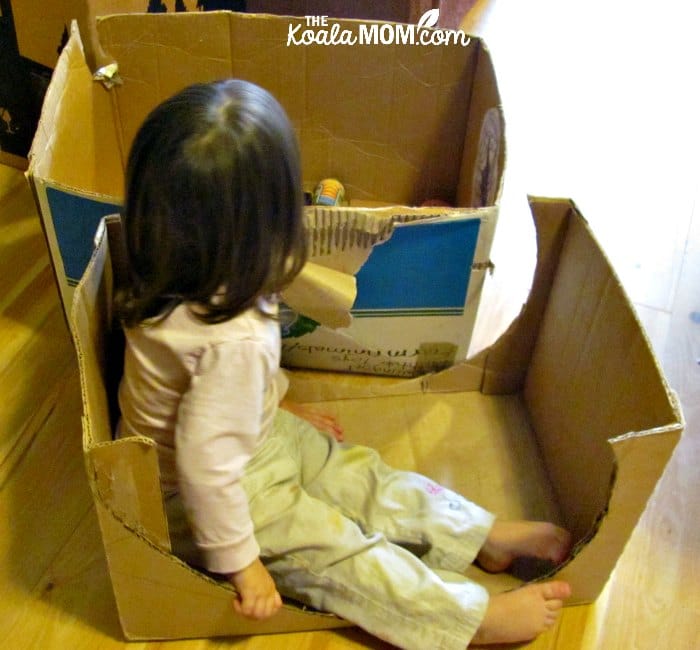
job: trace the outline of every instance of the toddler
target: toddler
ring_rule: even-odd
[[[547,522],[501,522],[473,503],[417,474],[390,469],[369,447],[344,445],[342,427],[332,418],[284,399],[288,381],[280,370],[280,337],[276,296],[298,273],[306,259],[300,160],[294,132],[280,104],[264,89],[239,79],[189,86],[154,109],[137,133],[128,159],[123,217],[129,276],[115,302],[126,333],[125,369],[119,392],[121,415],[118,436],[145,435],[157,442],[168,521],[175,554],[229,580],[237,591],[233,606],[240,615],[261,620],[274,615],[282,603],[280,594],[347,619],[380,638],[403,648],[465,648],[471,641],[486,644],[529,640],[552,625],[571,588],[560,580],[534,584],[489,598],[485,589],[462,575],[473,561],[489,572],[505,571],[518,556],[531,556],[559,563],[570,553],[569,533]]]

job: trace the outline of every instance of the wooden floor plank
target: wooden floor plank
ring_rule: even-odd
[[[17,336],[8,348],[16,353],[5,361],[0,361],[0,383],[3,387],[4,404],[0,412],[0,481],[9,475],[17,459],[23,455],[24,451],[32,442],[36,426],[40,425],[47,412],[52,409],[68,370],[77,367],[71,342],[67,334],[63,312],[58,304],[54,303],[53,307],[47,315],[39,314],[45,320],[35,324],[28,337]],[[14,350],[16,342],[19,349]],[[24,344],[19,346],[24,338]]]
[[[23,607],[31,607],[33,592],[67,540],[93,505],[86,478],[80,436],[80,398],[78,373],[75,366],[66,376],[55,380],[62,388],[56,395],[55,404],[43,422],[37,423],[38,429],[20,459],[5,477],[0,492],[0,520],[8,523],[0,536],[0,604],[0,636],[12,627]],[[32,390],[37,391],[41,384],[35,384]]]

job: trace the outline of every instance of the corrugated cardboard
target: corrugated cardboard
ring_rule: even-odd
[[[431,0],[356,0],[351,3],[334,0],[242,0],[217,0],[209,2],[200,0],[75,0],[53,0],[44,4],[40,13],[34,0],[11,0],[20,55],[50,68],[55,66],[61,47],[68,38],[70,23],[73,19],[79,19],[85,14],[87,5],[92,5],[95,15],[122,13],[169,12],[233,9],[244,4],[249,13],[271,13],[285,15],[321,15],[350,18],[358,18],[415,23],[423,13],[439,4]]]
[[[391,221],[387,234],[372,251],[368,263],[344,272],[363,273],[353,324],[337,332],[323,326],[310,335],[298,336],[287,347],[288,363],[308,367],[409,376],[426,369],[444,367],[466,354],[489,261],[505,155],[503,121],[493,68],[486,47],[475,37],[466,45],[418,46],[406,43],[353,46],[288,45],[289,29],[306,25],[306,19],[221,12],[114,15],[97,21],[100,44],[118,63],[123,84],[108,90],[93,81],[83,55],[79,35],[75,31],[58,62],[32,149],[28,174],[34,188],[64,306],[68,311],[74,288],[90,257],[92,234],[102,216],[117,212],[122,201],[125,158],[136,131],[147,114],[159,102],[189,84],[234,76],[256,82],[273,93],[287,110],[300,142],[305,189],[311,189],[322,177],[339,177],[353,202],[379,202],[385,205],[419,206],[427,199],[439,199],[457,207],[428,211],[404,208],[391,220],[378,208],[353,207],[309,209],[310,222],[322,217],[333,238],[342,234],[347,213],[364,222]],[[477,226],[464,236],[464,249],[453,254],[447,302],[372,301],[369,296],[379,258],[397,249],[409,231],[393,224],[439,215],[443,222],[419,224],[454,250],[455,231],[465,219]],[[415,276],[429,294],[438,274],[429,272],[433,262],[426,250],[409,253],[428,270]],[[311,259],[332,269],[342,265],[344,251],[320,251]],[[337,21],[341,28],[359,36],[365,23],[361,21]]]
[[[595,600],[608,579],[683,430],[683,419],[676,398],[668,387],[630,302],[582,216],[569,200],[531,199],[538,241],[538,259],[531,294],[519,317],[495,344],[473,358],[420,378],[396,379],[310,371],[292,372],[292,399],[320,402],[343,420],[349,440],[374,445],[391,464],[425,473],[505,518],[542,518],[557,521],[574,532],[576,556],[553,574],[572,583],[574,604]],[[135,438],[111,441],[109,402],[119,338],[110,317],[111,295],[120,270],[119,249],[120,221],[111,219],[98,238],[96,249],[73,302],[71,322],[81,373],[84,406],[83,435],[85,455],[124,633],[130,639],[174,638],[293,631],[346,625],[338,618],[285,605],[281,615],[262,623],[252,623],[235,615],[230,607],[231,589],[191,569],[170,555],[155,450],[150,440]],[[521,583],[514,576],[491,577],[474,569],[473,575],[494,593]],[[412,449],[419,449],[417,464]]]
[[[438,5],[437,0],[358,0],[351,3],[325,0],[184,0],[53,0],[41,4],[41,11],[37,11],[37,3],[33,0],[8,0],[0,5],[0,162],[26,169],[26,158],[39,117],[42,100],[60,52],[68,39],[71,21],[75,19],[84,27],[95,16],[118,13],[171,12],[192,12],[227,9],[239,11],[243,9],[251,13],[271,13],[283,15],[320,15],[406,22],[415,24],[424,12]],[[455,7],[443,0],[441,7],[441,26],[459,22],[454,20]]]

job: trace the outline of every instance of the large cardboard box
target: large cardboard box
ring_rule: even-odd
[[[310,26],[308,19],[218,12],[114,15],[97,21],[100,43],[117,60],[123,84],[107,89],[91,80],[77,32],[72,35],[55,71],[31,153],[29,177],[34,187],[64,307],[69,308],[74,288],[90,257],[92,235],[101,217],[120,210],[125,158],[138,126],[155,105],[189,83],[234,76],[254,81],[271,91],[287,110],[300,140],[305,189],[312,190],[319,180],[333,175],[343,182],[351,205],[339,208],[309,208],[307,217],[313,261],[357,278],[358,290],[353,323],[337,331],[312,321],[289,331],[284,353],[287,363],[308,367],[407,376],[447,366],[466,354],[489,261],[505,154],[503,123],[498,92],[489,54],[483,43],[474,37],[431,46],[402,38],[413,33],[405,26],[358,21],[331,21],[327,26]],[[334,30],[359,42],[354,45],[299,44],[305,32],[317,35]],[[409,262],[390,288],[379,290],[378,276],[388,281],[386,266],[408,257]],[[428,199],[439,199],[455,208],[415,209]],[[431,250],[442,250],[439,264]]]
[[[343,420],[349,440],[373,445],[394,465],[419,471],[475,500],[503,518],[551,519],[571,529],[576,541],[575,557],[551,574],[572,583],[574,604],[593,601],[604,587],[682,432],[683,422],[678,402],[666,383],[630,302],[582,216],[569,200],[530,199],[537,231],[538,259],[531,293],[519,317],[495,344],[473,358],[416,379],[394,379],[312,371],[291,372],[293,399],[320,403]],[[85,457],[124,635],[130,639],[161,639],[283,632],[344,626],[346,622],[328,614],[299,609],[289,602],[277,616],[260,624],[238,617],[231,608],[232,588],[200,573],[172,556],[160,491],[156,451],[152,441],[138,437],[112,441],[112,399],[119,366],[119,333],[111,319],[111,297],[120,276],[120,220],[111,217],[97,237],[97,247],[75,296],[70,319],[80,367],[84,405],[83,438]],[[496,593],[539,575],[542,568],[522,566],[515,576],[490,576],[474,568],[471,576]]]
[[[92,248],[95,227],[121,203],[124,157],[135,130],[150,106],[190,82],[235,75],[261,83],[280,98],[296,127],[302,147],[305,181],[310,184],[327,175],[341,176],[354,200],[415,207],[426,198],[441,198],[457,206],[456,212],[445,211],[437,222],[420,218],[411,226],[407,208],[397,208],[403,219],[389,222],[394,231],[478,219],[480,235],[493,225],[504,157],[502,119],[492,66],[485,46],[474,38],[468,47],[371,46],[365,48],[291,47],[284,45],[292,19],[214,13],[152,16],[114,16],[98,22],[101,40],[120,63],[124,85],[111,91],[93,83],[75,33],[64,51],[50,86],[28,173],[35,190],[77,350],[83,390],[83,434],[85,457],[124,634],[131,639],[175,638],[290,631],[346,625],[336,617],[286,606],[280,615],[264,623],[252,623],[231,612],[231,590],[171,556],[153,442],[138,438],[112,441],[114,384],[118,374],[119,338],[111,319],[111,295],[121,267],[118,255],[110,256],[107,233],[118,237],[118,222],[113,219]],[[304,370],[292,372],[292,398],[319,403],[342,419],[350,440],[375,445],[393,464],[426,473],[505,518],[552,519],[571,529],[577,542],[575,558],[553,573],[572,582],[574,604],[594,600],[610,575],[682,431],[682,416],[622,287],[583,219],[571,201],[532,199],[538,242],[538,260],[532,292],[518,319],[496,343],[472,359],[459,360],[445,369],[406,379]],[[533,576],[525,565],[516,577],[473,574],[495,593]],[[360,219],[368,207],[331,209],[333,220],[345,213]]]

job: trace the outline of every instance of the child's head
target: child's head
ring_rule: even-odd
[[[303,193],[298,149],[293,129],[282,107],[266,90],[246,81],[230,80],[190,86],[159,105],[146,119],[133,141],[126,172],[126,193],[123,217],[130,273],[129,284],[120,301],[119,310],[128,326],[166,314],[183,301],[192,305],[203,320],[214,323],[225,320],[254,305],[260,296],[277,292],[297,274],[306,259],[305,236],[302,218]]]

